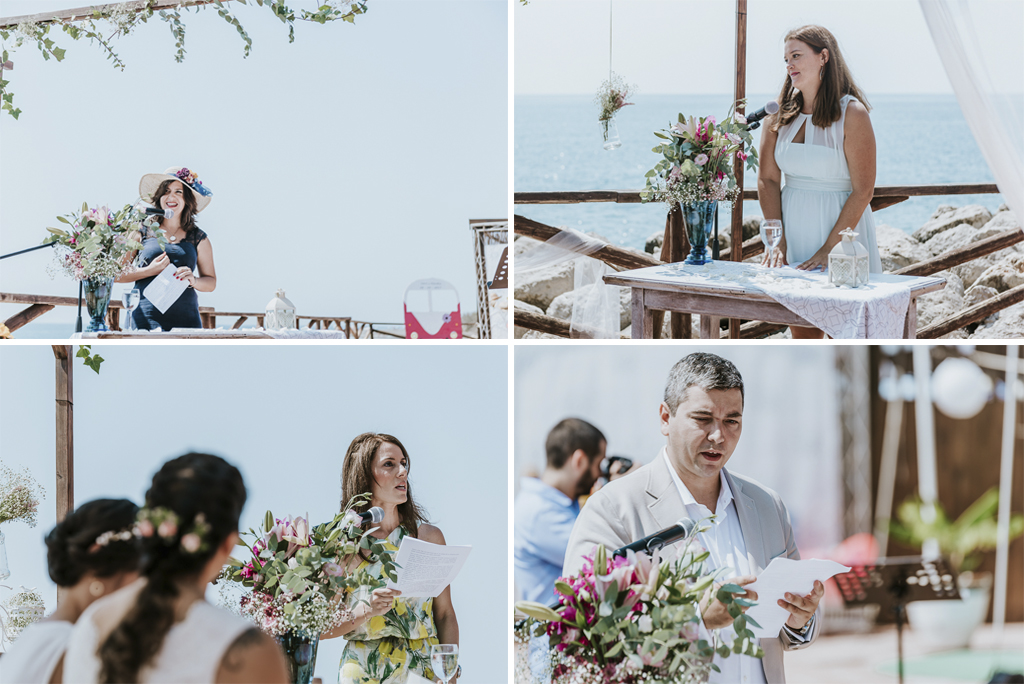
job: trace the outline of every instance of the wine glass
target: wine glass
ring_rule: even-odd
[[[138,288],[133,289],[122,292],[122,302],[127,311],[127,325],[126,329],[130,330],[135,329],[133,318],[133,311],[139,306],[141,294]]]
[[[455,674],[458,666],[458,646],[453,644],[439,644],[431,646],[431,662],[434,675],[439,678],[447,684]]]
[[[765,246],[766,252],[770,255],[779,244],[782,236],[782,224],[781,220],[773,219],[763,219],[760,223],[760,236],[762,241]]]

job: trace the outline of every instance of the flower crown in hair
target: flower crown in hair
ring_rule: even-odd
[[[178,171],[176,175],[181,181],[189,186],[193,190],[201,195],[206,196],[212,195],[212,192],[203,186],[196,173],[187,168],[183,168]]]
[[[208,548],[208,538],[211,527],[206,521],[203,513],[197,513],[193,520],[190,529],[182,529],[178,515],[168,508],[163,507],[145,508],[140,509],[133,531],[134,536],[142,538],[159,537],[166,546],[179,543],[182,550],[188,554],[195,554],[204,551]]]
[[[119,531],[108,531],[103,533],[97,537],[93,545],[91,545],[88,551],[90,554],[96,552],[113,542],[128,541],[132,540],[134,536],[133,531],[130,527]]]

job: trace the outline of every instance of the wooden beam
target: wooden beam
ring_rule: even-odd
[[[560,337],[568,338],[572,337],[570,329],[570,322],[543,314],[538,314],[522,310],[513,309],[514,326],[528,329]],[[629,338],[620,335],[620,340]]]
[[[614,266],[626,269],[634,269],[660,265],[665,263],[646,254],[642,254],[613,245],[607,245],[590,255]],[[542,241],[545,241],[560,233],[560,229],[517,215],[514,218],[514,233]]]
[[[735,84],[734,103],[745,99],[747,29],[747,0],[736,0]],[[743,224],[743,201],[734,203],[731,215],[731,261],[742,262]],[[733,160],[736,182],[739,188],[744,187],[744,161],[735,156]],[[730,339],[739,339],[741,335],[740,319],[730,318],[728,324]]]
[[[592,190],[590,191],[566,191],[520,192],[514,193],[514,204],[570,204],[590,202],[641,203],[640,190]],[[879,186],[874,187],[873,197],[882,197],[888,200],[900,197],[955,195],[974,194],[1000,194],[997,184],[987,183],[952,183],[946,184]],[[758,200],[758,191],[754,189],[743,189],[742,199],[754,201]]]
[[[56,447],[56,512],[57,522],[61,522],[74,507],[74,461],[73,416],[73,347],[61,345],[52,346],[55,357]]]
[[[953,250],[931,259],[916,263],[894,272],[897,275],[909,275],[920,276],[929,275],[967,262],[1024,241],[1024,231],[1018,229],[1010,230]]]
[[[27,308],[19,312],[7,319],[4,323],[11,332],[16,330],[54,308],[54,305],[40,304],[32,304]]]
[[[95,12],[105,13],[120,8],[121,3],[110,3],[72,9],[0,18],[0,28],[13,27],[22,23],[46,24],[58,22],[65,23],[93,19]],[[174,8],[178,6],[197,6],[211,4],[216,0],[154,0],[152,9],[156,11]],[[128,8],[140,13],[145,7],[145,2],[139,0],[134,7],[130,4]]]
[[[971,324],[982,320],[995,313],[1024,300],[1024,285],[1019,285],[960,312],[948,318],[917,330],[917,339],[935,339]]]

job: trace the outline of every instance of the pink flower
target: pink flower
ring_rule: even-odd
[[[333,577],[340,577],[344,575],[344,569],[339,564],[332,562],[326,562],[323,567],[326,574]]]
[[[151,537],[154,533],[154,529],[152,523],[146,519],[137,523],[135,530],[139,537]]]
[[[669,174],[669,181],[676,181],[681,175],[681,168],[677,165],[673,165],[673,166]]]
[[[738,158],[742,161],[744,161],[750,156],[741,150],[737,152],[737,154]]]
[[[747,120],[744,114],[737,112],[734,115],[734,120],[738,123],[743,124],[747,124]]]
[[[705,153],[701,153],[693,160],[697,166],[702,166],[707,163],[709,158]]]
[[[680,632],[680,636],[688,642],[695,642],[699,635],[698,625],[694,622],[686,622]]]
[[[181,547],[188,553],[194,553],[198,552],[201,546],[201,541],[199,537],[196,533],[188,533],[181,538]]]
[[[177,534],[177,525],[171,520],[166,520],[159,524],[157,531],[158,535],[165,538],[172,537]]]

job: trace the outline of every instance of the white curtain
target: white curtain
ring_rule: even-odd
[[[1024,88],[1024,61],[1020,56],[1020,33],[1016,33],[1016,43],[992,39],[988,27],[1009,22],[1019,32],[1021,3],[1016,0],[1000,2],[982,2],[963,0],[918,0],[939,55],[965,118],[1006,202],[1020,222],[1024,224]]]
[[[612,271],[607,264],[589,256],[608,244],[603,240],[589,236],[574,229],[562,227],[560,232],[548,240],[522,255],[515,258],[514,271],[520,277],[526,273],[570,260],[574,261],[574,297],[570,328],[570,335],[575,338],[620,339],[620,308],[618,288],[606,285],[602,276]]]

